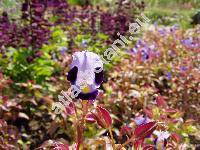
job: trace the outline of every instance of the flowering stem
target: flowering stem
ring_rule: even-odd
[[[88,109],[88,102],[87,100],[83,100],[82,103],[82,113],[81,118],[82,119],[78,120],[77,129],[77,148],[78,150],[81,146],[81,149],[84,149],[84,138],[83,133],[84,135],[85,121],[85,116],[87,115]]]
[[[75,104],[74,103],[73,101],[73,105],[75,112],[76,122],[75,126],[76,124],[76,126],[77,131],[76,129],[77,133],[76,141],[77,145],[76,150],[79,150],[80,145],[79,138],[79,133],[80,135],[79,130],[79,125],[80,127],[79,122],[79,121],[77,109]]]
[[[112,142],[112,146],[114,150],[115,150],[115,144],[112,132],[112,128],[110,126],[109,131],[111,138]]]

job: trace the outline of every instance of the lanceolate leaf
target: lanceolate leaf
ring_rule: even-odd
[[[182,140],[181,139],[180,135],[176,134],[177,133],[172,133],[171,135],[172,139],[178,143]]]
[[[98,108],[97,106],[98,110],[101,114],[104,120],[107,127],[111,126],[112,124],[112,119],[109,113],[105,108],[98,106]]]
[[[146,138],[147,137],[151,135],[156,128],[157,127],[157,123],[155,122],[148,122],[150,123],[143,124],[137,127],[134,132],[134,135],[137,140]]]

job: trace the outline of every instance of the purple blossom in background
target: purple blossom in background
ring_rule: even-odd
[[[140,125],[148,123],[151,121],[148,117],[144,116],[146,117],[142,116],[139,116],[134,119],[134,120],[137,126],[138,125],[139,126]]]
[[[141,39],[139,39],[137,43],[139,45],[145,45],[145,42]]]
[[[179,29],[179,25],[175,25],[170,28],[170,32],[175,33],[175,31]]]
[[[138,49],[134,48],[130,50],[135,54],[139,53],[138,52]]]
[[[149,59],[149,52],[146,50],[142,50],[141,53],[143,62],[144,61],[145,61]]]
[[[124,51],[128,54],[132,54],[133,53],[132,50],[128,49],[127,49]]]
[[[141,56],[141,60],[144,61],[148,60],[151,56],[152,58],[154,57],[158,57],[156,58],[160,57],[160,55],[159,51],[156,50],[156,45],[155,43],[150,45],[150,47],[147,42],[141,39],[139,39],[136,43],[134,48],[128,51],[128,53],[133,54],[133,55],[140,54]]]
[[[166,75],[167,79],[170,80],[172,79],[171,73],[169,72],[167,72]]]
[[[160,53],[161,52],[157,51],[155,52],[154,52],[156,57],[159,58],[160,57]]]
[[[127,49],[128,50],[124,50],[129,54],[134,54],[134,55],[138,53],[138,49],[134,48],[133,48],[129,50]]]
[[[161,36],[165,36],[167,32],[165,28],[161,29],[158,29],[158,31]]]
[[[87,41],[86,40],[82,40],[82,45],[85,47],[87,47]]]
[[[158,23],[155,21],[153,24],[156,29],[158,27]]]
[[[62,55],[66,54],[64,53],[69,49],[65,47],[60,47],[59,50],[60,50],[60,54]]]
[[[182,44],[190,48],[195,48],[199,46],[199,44],[194,42],[193,38],[191,37],[186,39],[185,39],[181,41]]]
[[[184,72],[187,71],[188,68],[183,66],[181,68],[180,66],[180,71]]]
[[[136,42],[135,46],[136,50],[138,48],[144,47],[145,43],[142,39],[140,39]]]
[[[47,2],[47,6],[50,7],[59,7],[68,6],[67,2],[65,1],[67,0],[48,0]]]

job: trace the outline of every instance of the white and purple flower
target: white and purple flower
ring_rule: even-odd
[[[83,100],[93,100],[97,97],[98,93],[98,89],[103,81],[103,63],[98,55],[92,52],[87,51],[83,51],[81,52],[75,52],[74,56],[73,54],[73,59],[71,65],[71,69],[68,73],[67,77],[68,81],[70,81],[72,85],[74,85],[78,88],[79,88],[81,92],[78,94],[77,98],[79,98]]]
[[[154,133],[154,135],[158,136],[157,137],[154,142],[156,146],[157,147],[161,147],[161,149],[165,149],[165,148],[167,144],[167,140],[170,136],[171,134],[167,131],[159,131],[155,130]]]

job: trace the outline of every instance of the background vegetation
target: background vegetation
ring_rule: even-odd
[[[137,125],[137,116],[147,117],[151,120],[163,123],[157,129],[168,131],[171,135],[168,140],[167,149],[199,149],[200,141],[200,113],[199,89],[200,77],[199,57],[200,47],[200,25],[192,24],[193,16],[199,12],[200,0],[148,0],[144,1],[138,0],[93,0],[49,0],[45,1],[33,0],[0,0],[0,116],[0,149],[8,150],[13,149],[54,149],[58,144],[61,149],[71,148],[75,145],[77,130],[73,125],[75,118],[74,109],[71,105],[60,115],[56,115],[51,109],[52,103],[58,101],[58,95],[63,90],[67,90],[70,86],[66,79],[73,53],[87,49],[100,55],[118,38],[117,32],[129,37],[128,31],[129,23],[134,22],[143,12],[151,21],[134,38],[125,48],[120,49],[121,57],[115,57],[110,64],[105,65],[104,81],[100,89],[100,93],[90,109],[96,109],[96,105],[106,108],[109,112],[112,119],[112,131],[115,143],[119,145],[124,143],[133,136]],[[96,149],[106,146],[106,138],[111,139],[108,129],[94,123],[88,122],[84,133],[86,149],[90,149],[91,144]],[[153,135],[143,141],[143,149],[147,146],[155,147],[154,141],[157,136]],[[82,106],[79,100],[74,100],[80,116]],[[123,147],[127,149],[134,144],[128,143]]]

